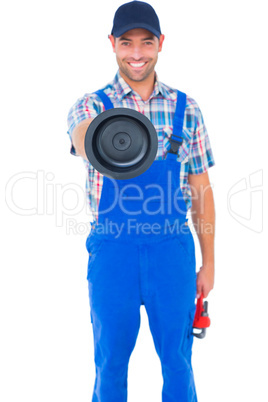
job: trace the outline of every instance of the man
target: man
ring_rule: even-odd
[[[166,402],[173,401],[188,402],[197,400],[191,363],[192,327],[195,309],[195,296],[207,297],[214,284],[214,203],[207,170],[214,162],[207,133],[200,110],[193,99],[159,82],[155,72],[155,66],[164,41],[157,15],[149,4],[137,0],[123,5],[116,11],[112,31],[109,37],[119,68],[114,80],[100,92],[86,95],[78,100],[71,109],[68,118],[69,132],[72,142],[72,153],[83,157],[88,171],[87,187],[93,218],[93,228],[87,240],[87,248],[89,252],[88,277],[91,315],[94,337],[96,376],[92,402],[122,402],[127,400],[127,372],[129,359],[136,342],[140,323],[140,305],[145,306],[154,343],[162,365],[163,381],[162,400]],[[84,141],[87,128],[95,117],[109,107],[125,107],[137,110],[151,120],[158,134],[158,153],[152,166],[140,176],[129,180],[111,180],[97,172],[89,163],[85,154]],[[202,267],[196,276],[194,242],[185,216],[190,207],[193,222],[199,238],[203,262]],[[182,145],[174,152],[169,144],[176,130],[176,136],[182,136]],[[97,230],[108,220],[110,224],[105,232]],[[110,200],[116,200],[112,208]]]

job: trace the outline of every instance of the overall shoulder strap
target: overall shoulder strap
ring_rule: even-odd
[[[184,117],[186,105],[186,94],[182,92],[178,91],[177,92],[177,101],[176,108],[173,121],[173,134],[171,135],[170,142],[170,148],[169,153],[173,154],[177,156],[179,148],[182,143],[183,139],[183,127]]]
[[[105,110],[108,110],[113,108],[113,104],[110,99],[105,93],[103,90],[99,90],[95,92],[94,92],[101,100],[104,105]]]

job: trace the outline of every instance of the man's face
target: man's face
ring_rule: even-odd
[[[129,31],[118,38],[114,38],[111,34],[109,37],[113,47],[113,51],[115,52],[117,61],[121,75],[131,81],[139,82],[144,81],[154,73],[154,68],[158,58],[158,54],[162,49],[162,45],[164,38],[162,34],[159,39],[147,30],[138,28]]]

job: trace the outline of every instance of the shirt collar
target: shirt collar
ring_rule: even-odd
[[[117,94],[117,96],[120,101],[127,95],[131,92],[132,92],[132,89],[126,82],[120,74],[118,70],[116,75],[114,79],[113,85]]]
[[[132,92],[133,92],[132,88],[128,85],[124,79],[120,74],[119,69],[114,79],[113,85],[116,91],[118,99],[121,101],[124,97]],[[154,86],[154,89],[149,99],[161,95],[165,98],[169,98],[170,100],[170,94],[168,90],[165,87],[158,79],[157,73]]]

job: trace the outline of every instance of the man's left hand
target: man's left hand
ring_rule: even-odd
[[[214,267],[213,267],[204,266],[200,268],[200,270],[197,275],[197,298],[199,298],[203,293],[203,297],[206,298],[211,290],[213,289],[214,285]]]

